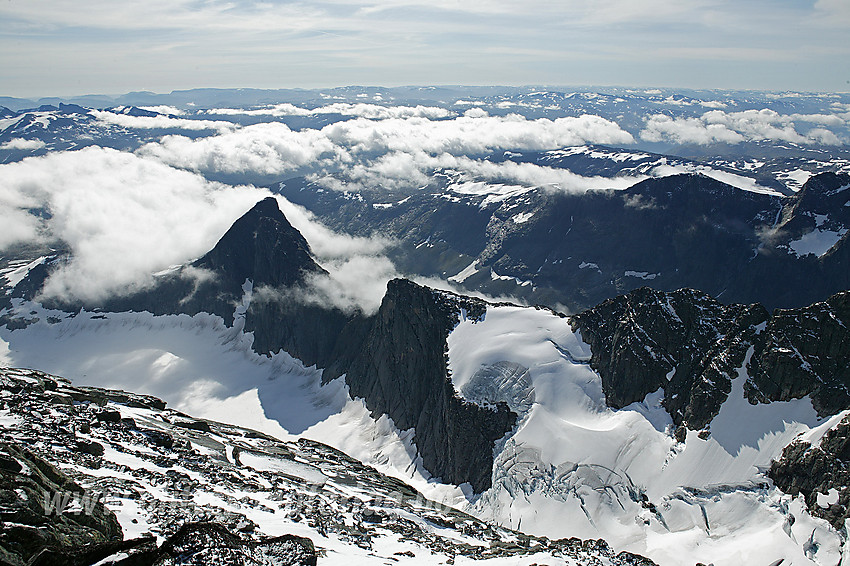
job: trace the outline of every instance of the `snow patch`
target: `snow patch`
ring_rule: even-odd
[[[822,508],[827,508],[832,505],[838,503],[839,497],[839,492],[836,488],[831,488],[827,494],[823,494],[819,493],[816,494],[817,501],[817,505]]]
[[[623,275],[627,277],[632,277],[639,278],[645,280],[652,280],[660,276],[662,273],[653,273],[645,271],[640,271],[626,270]]]
[[[448,278],[449,281],[459,283],[463,283],[467,279],[475,274],[480,270],[478,269],[479,261],[477,259],[472,262],[465,268],[455,275]]]
[[[817,229],[804,235],[799,239],[789,242],[788,246],[792,250],[794,254],[800,257],[811,254],[821,257],[834,247],[848,231],[845,227],[837,231],[823,230]]]

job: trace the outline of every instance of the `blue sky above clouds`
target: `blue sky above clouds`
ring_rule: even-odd
[[[185,0],[149,0],[145,2],[116,2],[112,0],[1,0],[0,5],[0,95],[41,96],[212,87],[292,88],[363,84],[390,86],[405,84],[482,84],[619,85],[826,91],[850,91],[850,0],[596,0],[592,1],[420,0],[332,0],[321,2]]]

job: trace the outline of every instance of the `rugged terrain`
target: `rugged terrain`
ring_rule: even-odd
[[[492,563],[592,565],[651,565],[652,561],[627,553],[614,553],[603,541],[549,540],[513,532],[428,500],[410,486],[386,476],[325,445],[311,441],[284,442],[255,431],[191,417],[169,408],[157,398],[119,391],[72,386],[67,380],[32,370],[1,369],[0,378],[2,451],[0,472],[3,521],[0,531],[0,551],[6,564],[157,564],[238,564],[301,565],[347,563]]]

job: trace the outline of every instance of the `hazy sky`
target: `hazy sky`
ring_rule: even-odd
[[[850,91],[850,0],[381,0],[331,0],[319,2],[221,0],[0,0],[0,95],[23,96],[69,95],[147,90],[158,92],[197,87],[244,87],[277,88],[357,85],[446,84],[483,84],[616,85],[840,91]]]

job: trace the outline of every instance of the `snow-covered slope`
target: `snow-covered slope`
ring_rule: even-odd
[[[674,440],[672,420],[659,405],[660,394],[651,394],[643,401],[616,411],[605,406],[601,380],[587,364],[591,351],[565,318],[546,310],[492,305],[482,321],[465,320],[449,335],[449,364],[456,389],[477,404],[504,400],[522,415],[516,429],[497,450],[493,487],[469,504],[477,514],[529,532],[550,536],[603,537],[616,547],[642,553],[663,564],[771,564],[782,558],[785,564],[837,564],[843,537],[823,521],[809,517],[802,502],[776,490],[762,472],[797,435],[814,431],[819,435],[840,421],[842,414],[827,420],[819,419],[808,399],[752,407],[742,396],[746,370],[740,368],[731,393],[712,425],[712,434],[705,438],[690,430],[684,443]],[[490,388],[475,387],[486,378]],[[512,372],[498,371],[510,365]]]

